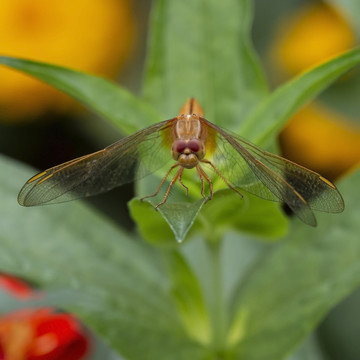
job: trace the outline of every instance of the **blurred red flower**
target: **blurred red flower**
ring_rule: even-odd
[[[25,309],[16,311],[2,316],[0,320],[0,360],[76,360],[85,359],[90,344],[84,335],[81,326],[70,314],[62,313],[57,313],[55,309],[51,308],[43,308],[39,309]]]
[[[61,313],[55,309],[50,307],[42,307],[44,308],[34,309],[29,308],[16,311],[0,316],[0,360],[81,360],[85,359],[90,347],[89,339],[85,336],[85,332],[79,321],[74,318],[71,314]],[[13,296],[22,300],[38,296],[39,292],[33,289],[23,281],[6,274],[0,274],[0,287]]]

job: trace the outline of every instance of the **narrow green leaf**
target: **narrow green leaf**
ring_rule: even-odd
[[[227,342],[237,347],[238,357],[249,360],[275,360],[284,359],[306,336],[321,320],[327,312],[344,298],[360,284],[360,243],[359,239],[360,225],[358,220],[360,216],[360,195],[358,188],[360,173],[358,171],[339,185],[345,200],[346,208],[344,213],[335,215],[325,214],[318,216],[320,226],[316,229],[302,226],[299,222],[293,224],[292,232],[284,242],[269,253],[248,277],[236,302],[236,315]]]
[[[166,118],[174,116],[188,97],[197,97],[205,111],[205,115],[210,121],[230,128],[239,123],[245,116],[267,93],[267,87],[257,59],[250,42],[250,28],[252,17],[252,0],[226,0],[222,1],[214,0],[188,0],[184,1],[172,0],[156,0],[153,12],[150,45],[150,52],[148,58],[146,79],[144,87],[144,93],[147,100]]]
[[[58,89],[76,99],[86,106],[110,121],[124,134],[130,134],[153,123],[158,122],[165,119],[160,118],[152,108],[146,105],[129,92],[106,79],[87,74],[81,72],[58,66],[34,61],[14,58],[10,57],[0,56],[0,64],[13,68],[35,77]]]
[[[74,312],[109,344],[126,358],[134,360],[204,359],[209,351],[191,337],[177,312],[162,254],[140,242],[125,233],[98,213],[78,202],[33,208],[24,208],[18,205],[16,200],[17,192],[25,180],[32,174],[34,170],[26,169],[4,157],[0,157],[0,247],[0,270],[10,272],[34,281],[46,290],[57,291],[62,289],[78,292],[85,301],[75,301],[63,304],[64,308]]]
[[[246,138],[262,146],[269,145],[269,143],[279,132],[291,116],[304,105],[311,100],[320,92],[326,88],[340,76],[355,66],[360,63],[360,49],[355,49],[344,54],[316,67],[288,82],[276,89],[243,123],[240,129],[239,133]]]

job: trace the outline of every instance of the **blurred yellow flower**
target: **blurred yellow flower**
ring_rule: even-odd
[[[311,169],[315,169],[332,180],[348,170],[355,164],[360,164],[360,128],[355,128],[344,116],[316,103],[312,103],[296,114],[281,133],[280,139],[284,152],[285,156]]]
[[[280,137],[284,155],[290,159],[323,174],[331,179],[336,178],[360,161],[360,130],[346,117],[327,108],[323,105],[313,103],[294,116],[283,131]],[[356,35],[341,11],[324,3],[318,3],[314,5],[306,6],[295,14],[288,17],[281,25],[273,43],[271,56],[276,70],[283,76],[289,77],[319,64],[353,47],[356,43]]]
[[[323,3],[308,6],[293,15],[288,17],[281,25],[274,40],[274,45],[272,49],[272,57],[278,67],[290,74],[296,74],[301,71],[325,61],[347,50],[356,44],[356,37],[353,30],[341,12],[337,9]]]
[[[129,53],[133,35],[133,20],[128,0],[60,0],[56,1],[42,0],[0,0],[0,54],[26,58],[48,62],[108,77],[114,77]],[[71,109],[74,105],[70,98],[60,93],[54,89],[18,72],[1,67],[0,72],[1,83],[0,90],[0,115],[2,119],[9,119],[35,118],[50,110],[65,111]]]

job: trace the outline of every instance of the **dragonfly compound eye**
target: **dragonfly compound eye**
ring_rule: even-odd
[[[201,147],[199,141],[195,139],[188,141],[187,147],[193,152],[196,153],[200,150]]]
[[[178,153],[182,153],[187,147],[187,145],[185,141],[181,140],[178,140],[173,143],[173,150]]]
[[[181,140],[175,140],[172,145],[171,150],[171,154],[173,158],[173,159],[177,160],[180,154],[182,154],[187,147],[187,145],[185,141]]]

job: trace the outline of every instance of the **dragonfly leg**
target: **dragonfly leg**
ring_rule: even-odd
[[[167,190],[162,201],[154,207],[157,211],[157,208],[165,203],[170,193],[171,189],[175,183],[179,178],[181,175],[183,171],[183,167],[180,167],[180,168],[176,173],[172,180],[171,181]],[[180,164],[176,164],[177,166]]]
[[[243,194],[237,189],[230,184],[222,174],[209,160],[203,159],[200,161],[209,164],[220,177],[225,183],[228,187],[236,192],[243,198]]]
[[[201,187],[201,194],[204,199],[207,200],[207,198],[204,194],[204,178],[201,172],[198,167],[198,165],[196,168],[198,172],[201,182],[202,186]]]
[[[211,200],[213,196],[213,190],[212,181],[201,167],[202,166],[198,165],[196,167],[197,170],[202,183],[201,194],[205,200]],[[204,178],[209,183],[210,191],[210,195],[208,199],[204,194]]]
[[[186,196],[188,196],[188,187],[183,184],[182,180],[182,176],[184,168],[182,166],[179,170],[180,172],[178,180],[181,185],[185,190],[186,192]]]
[[[162,180],[159,186],[155,192],[155,193],[146,196],[140,199],[140,201],[142,201],[147,198],[154,197],[158,194],[161,188],[165,181],[166,180],[173,169],[179,166],[179,164],[175,164],[173,165],[172,165]]]

